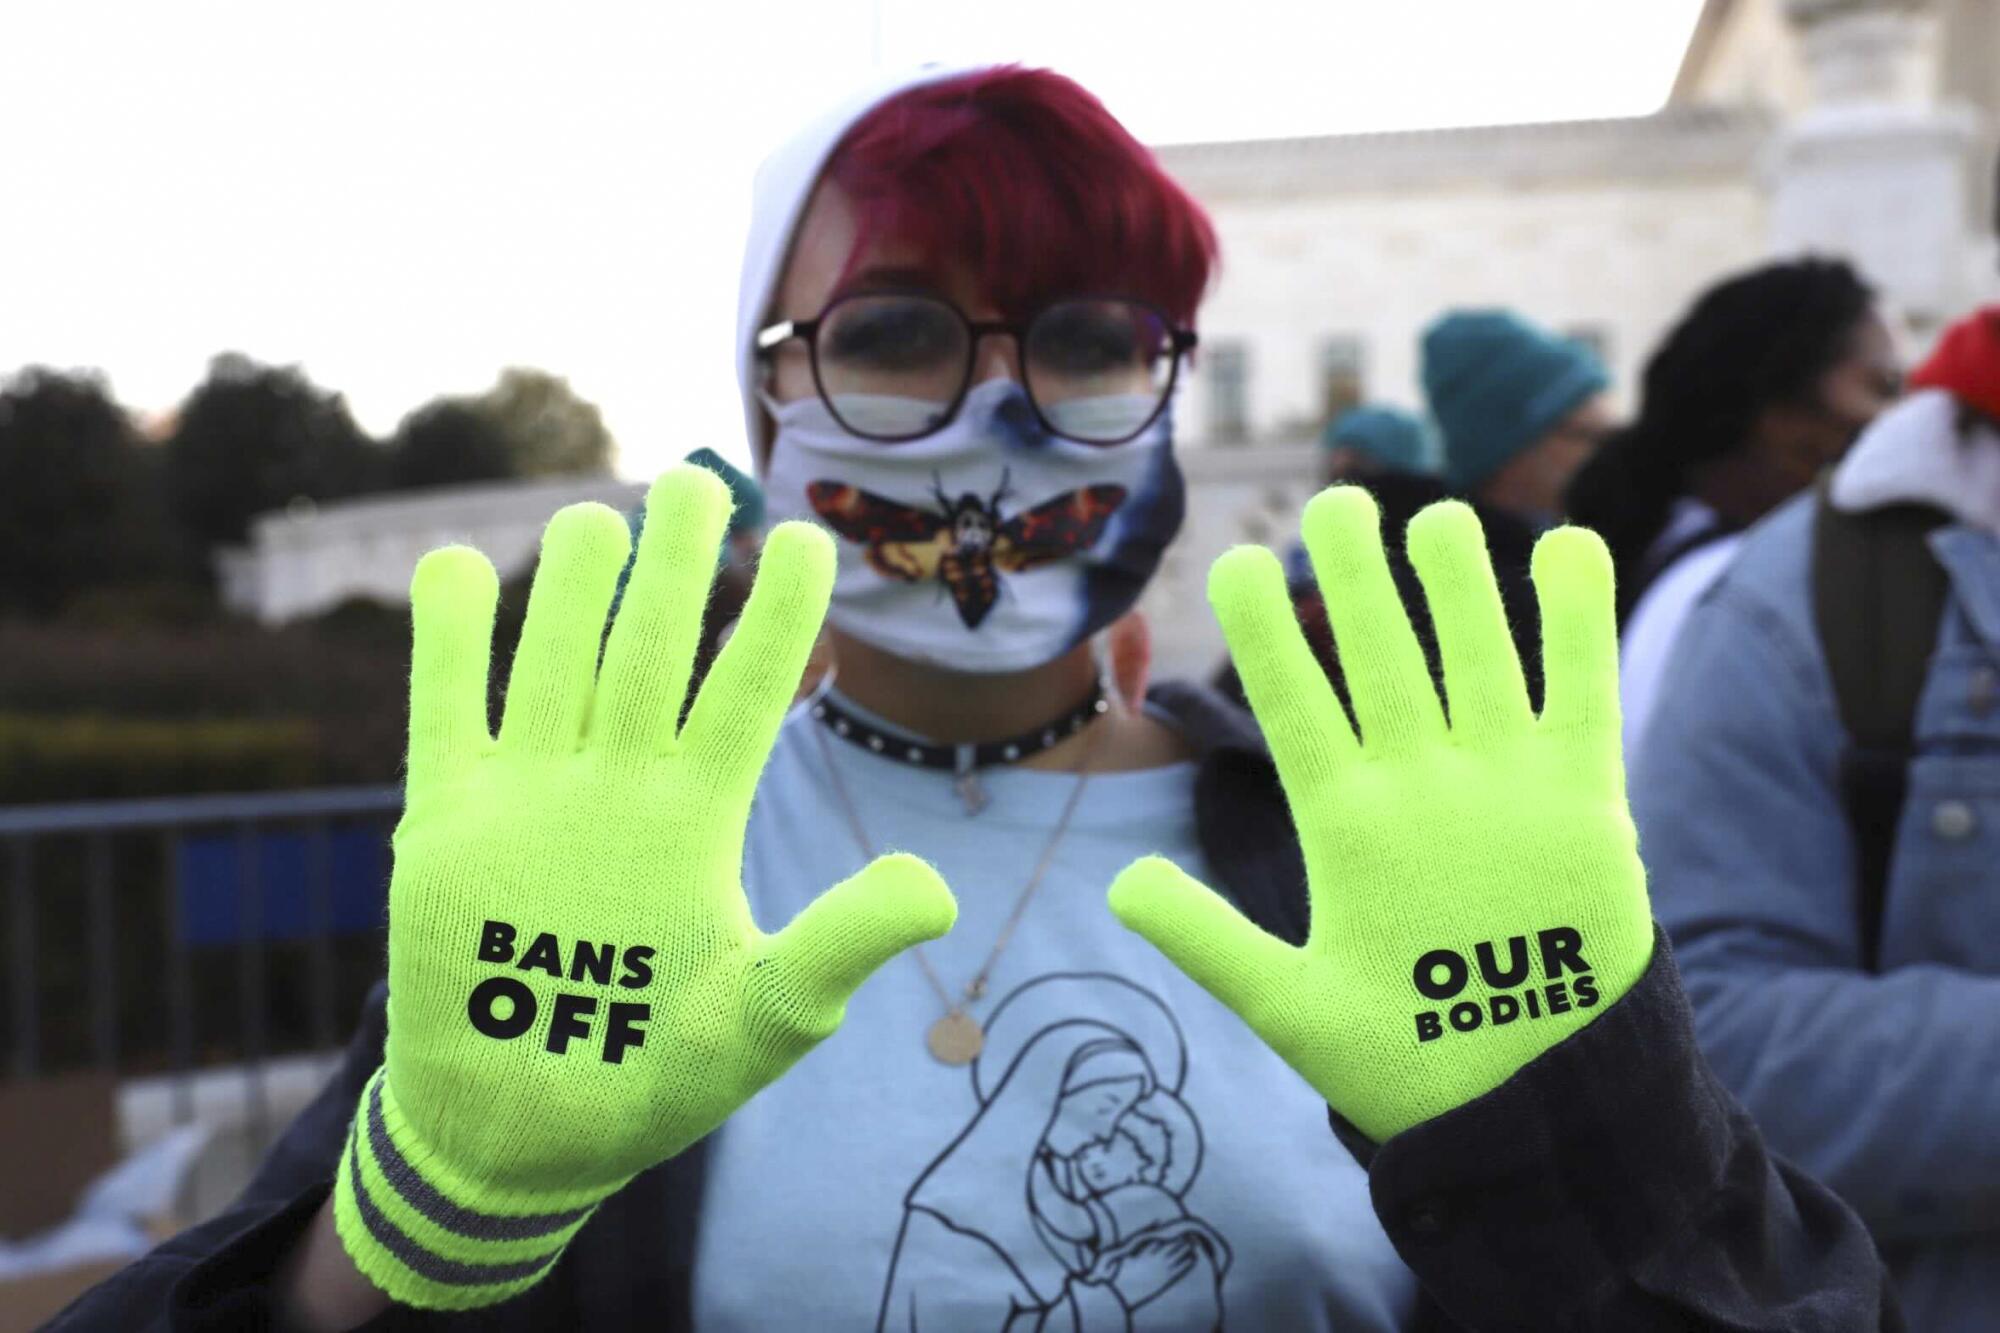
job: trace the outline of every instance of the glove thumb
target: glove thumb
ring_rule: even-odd
[[[1126,927],[1146,939],[1180,969],[1256,1029],[1265,1010],[1264,998],[1282,992],[1300,952],[1251,923],[1229,902],[1165,858],[1152,856],[1135,861],[1117,876],[1108,893],[1109,908]]]
[[[781,931],[765,939],[751,975],[752,1009],[775,1029],[816,1042],[838,1027],[849,995],[880,966],[912,945],[938,938],[950,929],[956,918],[956,902],[936,870],[916,856],[898,853],[882,856],[814,900]]]

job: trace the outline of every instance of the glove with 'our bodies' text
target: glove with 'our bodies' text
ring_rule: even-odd
[[[1544,535],[1531,561],[1541,616],[1545,702],[1533,713],[1475,515],[1452,501],[1428,507],[1408,524],[1407,553],[1422,583],[1442,662],[1447,713],[1386,564],[1374,500],[1357,487],[1324,491],[1307,506],[1302,529],[1332,625],[1355,720],[1351,722],[1299,629],[1276,557],[1259,547],[1230,550],[1212,568],[1209,593],[1287,794],[1309,874],[1310,936],[1300,948],[1270,937],[1166,860],[1147,858],[1126,869],[1110,890],[1113,912],[1236,1012],[1349,1122],[1377,1142],[1483,1095],[1582,1026],[1632,987],[1652,958],[1653,927],[1621,770],[1616,631],[1610,557],[1596,535],[1573,527]]]

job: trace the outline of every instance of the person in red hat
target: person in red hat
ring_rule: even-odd
[[[2000,305],[1984,308],[1949,328],[1931,355],[1910,377],[1911,386],[1944,390],[1969,409],[1993,420],[2000,420]]]

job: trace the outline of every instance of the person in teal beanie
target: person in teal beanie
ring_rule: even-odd
[[[1416,415],[1388,405],[1364,404],[1347,409],[1329,424],[1320,440],[1324,451],[1323,476],[1327,484],[1374,475],[1387,471],[1428,475],[1435,470],[1434,449],[1426,426]]]
[[[753,565],[765,525],[765,502],[762,488],[754,478],[731,464],[713,449],[703,447],[690,452],[684,460],[715,473],[727,486],[734,506],[727,528],[727,538],[718,555],[719,566],[726,570],[733,566],[749,567]],[[644,506],[639,504],[628,511],[626,517],[631,530],[635,553],[644,522]],[[629,562],[618,586],[618,593],[622,596],[625,577],[629,576]]]
[[[717,577],[704,611],[702,635],[694,666],[693,680],[697,687],[720,648],[724,631],[734,623],[746,603],[766,523],[764,493],[756,479],[730,463],[714,450],[706,447],[691,451],[684,460],[713,472],[727,485],[734,506],[718,556]],[[622,598],[634,564],[645,519],[643,504],[628,510],[626,516],[632,535],[632,555],[619,577],[612,604],[614,612]],[[692,700],[695,685],[686,692]]]
[[[713,472],[726,483],[734,506],[727,528],[729,539],[724,556],[725,561],[731,559],[730,552],[742,538],[749,541],[753,552],[765,526],[765,502],[762,488],[753,477],[731,464],[713,449],[704,447],[688,453],[686,460]],[[643,519],[643,509],[633,510],[634,538],[636,543],[639,525]]]
[[[1429,407],[1442,435],[1445,479],[1454,490],[1540,526],[1555,522],[1568,480],[1596,449],[1614,425],[1604,395],[1610,381],[1604,365],[1583,345],[1555,336],[1506,309],[1448,311],[1425,331],[1422,342],[1422,378]]]

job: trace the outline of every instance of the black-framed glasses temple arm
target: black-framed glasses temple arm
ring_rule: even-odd
[[[755,350],[760,354],[768,353],[783,343],[793,338],[811,339],[820,321],[816,320],[794,321],[786,320],[769,325],[759,330],[755,338]]]

